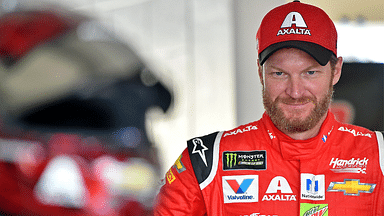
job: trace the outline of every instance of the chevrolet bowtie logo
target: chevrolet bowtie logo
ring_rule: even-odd
[[[360,180],[356,179],[345,179],[344,182],[331,182],[327,190],[327,191],[332,192],[344,192],[344,196],[345,195],[359,196],[361,192],[362,193],[372,193],[376,185],[377,184],[361,183],[360,184]]]

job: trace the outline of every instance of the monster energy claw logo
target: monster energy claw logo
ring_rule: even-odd
[[[236,163],[237,154],[235,153],[225,153],[227,161],[227,167],[232,168]]]
[[[250,151],[244,152],[240,151],[232,152],[223,152],[223,170],[245,169],[246,170],[265,170],[266,168],[266,153],[265,149],[260,151]]]

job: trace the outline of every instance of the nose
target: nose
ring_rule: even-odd
[[[288,84],[286,90],[286,94],[288,94],[291,98],[296,99],[300,98],[303,96],[305,89],[303,80],[300,79],[300,77],[290,77],[289,81],[288,79]]]

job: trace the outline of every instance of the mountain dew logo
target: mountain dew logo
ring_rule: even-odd
[[[328,216],[328,204],[315,204],[301,203],[300,206],[300,216]]]
[[[225,153],[227,164],[226,164],[228,168],[232,168],[236,163],[237,154],[235,153]]]

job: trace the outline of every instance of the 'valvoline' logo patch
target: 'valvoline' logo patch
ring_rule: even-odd
[[[223,176],[222,179],[224,199],[224,203],[243,203],[258,202],[258,188],[259,184],[258,175],[241,175],[237,176]]]

